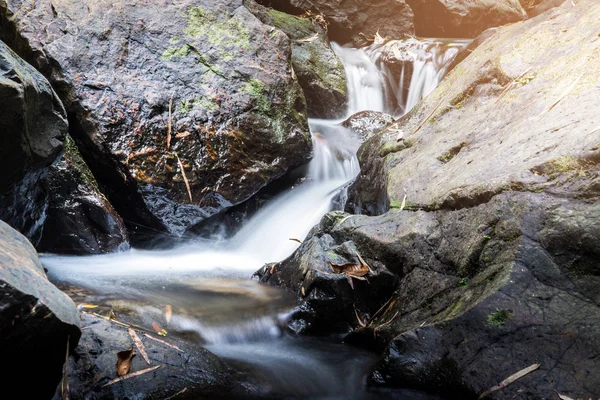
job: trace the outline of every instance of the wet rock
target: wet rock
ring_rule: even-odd
[[[69,360],[69,375],[70,397],[74,399],[113,399],[136,398],[141,395],[144,399],[163,399],[173,396],[183,399],[217,399],[258,397],[252,384],[245,380],[242,374],[232,369],[223,361],[213,354],[197,345],[173,337],[163,338],[152,333],[148,334],[179,348],[181,351],[147,338],[141,330],[136,332],[142,342],[151,364],[147,364],[130,337],[127,328],[88,313],[82,313],[83,334],[78,347],[73,351]],[[133,347],[136,353],[131,362],[130,374],[149,368],[161,366],[156,370],[106,386],[109,382],[117,377],[115,366],[118,352],[128,350]],[[60,392],[56,391],[55,399],[61,399]]]
[[[4,44],[0,41],[0,118],[0,165],[2,169],[0,176],[0,218],[24,234],[35,243],[39,240],[47,203],[47,195],[36,185],[44,173],[44,168],[53,162],[62,149],[62,144],[68,128],[66,116],[63,106],[46,79],[30,65],[23,61]]]
[[[294,254],[280,263],[267,264],[255,274],[261,282],[283,287],[295,293],[298,297],[299,304],[290,317],[289,328],[297,333],[308,333],[315,334],[336,332],[346,333],[369,319],[391,295],[396,279],[381,263],[371,258],[352,241],[337,242],[330,234],[331,226],[346,216],[343,212],[338,211],[327,214]],[[338,265],[348,264],[360,265],[361,260],[360,256],[370,267],[369,273],[362,279],[349,277],[345,274],[335,272],[331,264]]]
[[[0,6],[2,36],[51,81],[70,115],[71,133],[85,160],[113,205],[127,223],[137,241],[162,231],[178,237],[191,226],[223,209],[246,200],[269,182],[281,176],[289,169],[307,161],[310,156],[311,142],[305,115],[305,100],[291,69],[289,39],[281,32],[263,24],[242,5],[242,1],[200,1],[188,6],[156,4],[143,6],[129,2],[98,1],[92,8],[78,1],[52,3],[48,0],[29,5],[19,1]],[[27,13],[18,12],[28,7]]]
[[[583,79],[584,74],[600,72],[594,60],[598,52],[596,44],[599,39],[588,30],[588,22],[600,9],[593,7],[584,14],[566,3],[569,13],[557,7],[538,18],[497,29],[464,60],[451,71],[436,89],[408,114],[364,144],[359,151],[361,162],[361,173],[349,194],[349,210],[380,214],[388,208],[399,208],[406,194],[406,209],[455,209],[475,206],[506,190],[525,189],[536,192],[556,192],[555,186],[572,176],[598,151],[598,137],[593,133],[599,123],[594,107],[599,92],[597,87]],[[583,57],[582,63],[573,62],[577,54]],[[565,42],[569,46],[555,46],[558,40]],[[543,36],[539,41],[534,38],[534,32]],[[526,65],[522,60],[526,55],[528,59]],[[541,49],[532,54],[531,48]]]
[[[363,142],[370,138],[373,135],[381,131],[394,122],[394,118],[386,113],[373,111],[362,111],[351,116],[342,123],[342,126],[356,133]]]
[[[334,40],[343,44],[350,43],[358,47],[373,41],[376,34],[389,39],[400,39],[414,34],[413,17],[413,12],[404,0],[377,0],[368,2],[357,0],[262,0],[261,3],[282,11],[291,10],[304,10],[323,15],[330,25],[330,37]]]
[[[282,30],[291,39],[292,53],[292,66],[306,97],[308,116],[318,118],[335,118],[343,115],[347,98],[347,91],[345,73],[343,65],[331,47],[328,39],[326,26],[321,25],[315,18],[304,18],[291,15],[261,6],[250,0],[245,3],[247,8],[264,23]]]
[[[74,303],[69,297],[49,282],[35,250],[27,239],[0,220],[0,296],[1,300],[0,315],[0,352],[4,364],[2,376],[3,382],[22,382],[25,376],[35,376],[35,384],[18,386],[19,397],[37,399],[51,397],[62,376],[62,367],[65,360],[67,341],[72,348],[77,345],[80,335],[78,314]]]
[[[597,32],[589,29],[590,21],[600,18],[600,4],[587,0],[574,9],[570,3],[523,23],[498,28],[446,76],[442,84],[411,112],[364,143],[359,152],[362,170],[352,189],[349,210],[378,216],[329,214],[289,259],[277,265],[268,281],[300,292],[312,276],[304,270],[321,272],[327,252],[351,242],[369,264],[389,272],[394,292],[370,309],[357,307],[358,318],[367,317],[363,328],[354,314],[337,312],[355,330],[344,340],[384,351],[384,357],[368,379],[371,385],[416,387],[456,398],[476,398],[514,373],[539,362],[540,368],[488,397],[497,399],[550,398],[557,392],[573,398],[595,398],[599,396],[600,302],[596,289],[600,283],[598,239],[600,234],[600,143],[597,129],[600,121],[594,107],[600,92],[598,86],[583,77],[599,75],[599,52]],[[350,308],[353,299],[333,290],[329,300],[339,310]],[[313,331],[329,329],[328,320],[311,317]],[[299,304],[304,307],[308,301],[299,297]],[[265,266],[263,277],[272,271]]]
[[[488,28],[513,23],[526,19],[527,15],[518,0],[460,0],[456,1],[438,0],[406,0],[414,13],[414,22],[417,35],[427,37],[448,37],[471,38],[476,36]]]
[[[111,205],[101,191],[93,175],[81,157],[77,148],[71,138],[67,136],[64,155],[51,165],[41,182],[44,191],[49,194],[49,201],[40,242],[37,247],[40,252],[67,254],[95,254],[111,252],[128,247],[128,234],[124,222]]]

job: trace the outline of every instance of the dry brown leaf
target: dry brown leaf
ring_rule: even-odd
[[[165,308],[165,317],[167,325],[169,324],[172,314],[172,306],[170,305],[166,305]]]
[[[301,244],[302,242],[302,241],[296,238],[291,238],[288,240],[297,242]]]
[[[521,370],[505,379],[497,385],[489,389],[480,395],[478,399],[482,399],[486,397],[490,394],[506,387],[515,381],[532,372],[538,369],[541,364],[533,364],[526,368]]]
[[[275,273],[275,268],[276,264],[272,264],[269,271],[270,275],[273,275],[274,271]]]
[[[132,346],[129,350],[122,351],[117,353],[118,359],[116,365],[116,371],[118,376],[124,376],[129,372],[131,364],[131,359],[135,356],[135,352]]]
[[[149,368],[117,378],[110,381],[106,384],[101,387],[105,387],[113,384],[123,380],[128,379],[145,374],[149,372],[151,372],[161,367],[160,365],[157,366]]]
[[[167,342],[151,336],[145,333],[144,335],[148,338],[152,340],[160,343],[167,346],[172,348],[182,353],[184,353],[184,351],[178,347]]]
[[[128,332],[130,336],[133,340],[138,350],[146,362],[150,365],[151,363],[145,350],[145,347],[136,333],[132,328],[128,328]]]
[[[301,292],[303,297],[305,297],[305,288],[303,287],[301,287]]]
[[[108,319],[111,320],[116,320],[116,317],[113,310],[111,309],[109,313]]]
[[[152,326],[154,330],[155,330],[157,334],[161,336],[165,336],[167,335],[167,331],[166,331],[159,326],[156,322],[152,322]]]
[[[344,274],[348,276],[355,277],[362,277],[366,276],[369,272],[369,266],[365,264],[348,263],[344,264],[335,264],[330,261],[329,263],[333,271],[338,274]]]

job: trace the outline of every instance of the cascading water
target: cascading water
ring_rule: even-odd
[[[332,206],[333,200],[342,195],[343,188],[359,173],[359,166],[355,155],[360,143],[357,137],[339,125],[340,121],[310,120],[314,151],[306,177],[294,187],[271,201],[249,221],[230,239],[201,244],[195,243],[164,251],[149,251],[132,249],[122,253],[85,257],[41,256],[42,262],[49,271],[50,279],[60,285],[84,288],[94,294],[75,300],[107,304],[116,310],[121,307],[132,312],[136,323],[148,326],[162,311],[160,305],[169,304],[174,308],[170,328],[175,333],[195,333],[205,346],[216,354],[242,365],[252,365],[272,382],[272,389],[288,396],[327,396],[356,397],[356,392],[361,390],[361,378],[374,359],[372,355],[337,344],[325,344],[308,339],[292,339],[284,336],[281,328],[293,303],[283,292],[248,279],[249,275],[267,262],[283,260],[299,246],[293,239],[303,240],[309,231]],[[364,110],[383,111],[397,115],[407,111],[438,84],[455,52],[425,44],[412,54],[410,90],[404,86],[409,72],[404,64],[400,73],[395,73],[385,59],[383,47],[379,45],[363,49],[351,49],[332,44],[346,68],[349,96],[347,115]]]

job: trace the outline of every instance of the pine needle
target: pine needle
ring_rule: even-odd
[[[184,353],[184,351],[178,347],[167,342],[154,337],[146,333],[143,335],[150,339],[160,343],[176,350],[182,353]]]
[[[160,365],[153,367],[142,370],[134,373],[130,373],[126,375],[116,378],[110,381],[106,384],[101,387],[105,387],[121,381],[124,380],[142,375],[152,371],[156,370],[162,366]]]
[[[534,371],[538,369],[541,364],[537,363],[539,364],[534,364],[526,368],[521,370],[505,379],[497,385],[489,389],[480,395],[478,399],[480,400],[483,399],[489,395],[494,392],[502,389],[506,387],[517,380]]]
[[[151,363],[145,350],[145,348],[139,337],[136,333],[132,328],[128,328],[128,332],[131,337],[133,340],[138,350],[149,366]]]
[[[167,131],[166,147],[167,151],[169,151],[171,142],[172,124],[172,95],[169,104],[168,114]]]
[[[187,179],[183,165],[180,159],[177,154],[176,152],[175,155],[177,159],[179,167],[181,171],[184,182],[186,186],[190,201],[190,203],[193,203],[193,199],[189,183],[188,179]]]

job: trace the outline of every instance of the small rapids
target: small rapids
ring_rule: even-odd
[[[157,251],[132,249],[114,254],[80,257],[42,255],[41,259],[52,281],[69,293],[75,301],[102,305],[142,326],[149,326],[162,315],[167,304],[173,309],[169,334],[193,335],[199,343],[236,366],[260,377],[269,384],[264,393],[290,398],[374,398],[432,399],[433,397],[410,391],[369,392],[364,389],[364,377],[376,360],[376,355],[327,340],[291,337],[284,327],[295,300],[281,290],[263,285],[248,278],[267,262],[280,261],[290,255],[324,214],[344,203],[346,186],[360,172],[356,154],[361,141],[335,120],[310,120],[314,153],[303,178],[288,190],[271,200],[231,237],[208,241],[197,241],[171,249]],[[463,41],[449,43],[425,39],[403,50],[378,43],[360,50],[331,44],[345,66],[349,95],[347,116],[363,110],[383,111],[396,116],[403,115],[435,88],[460,49],[467,44]]]

